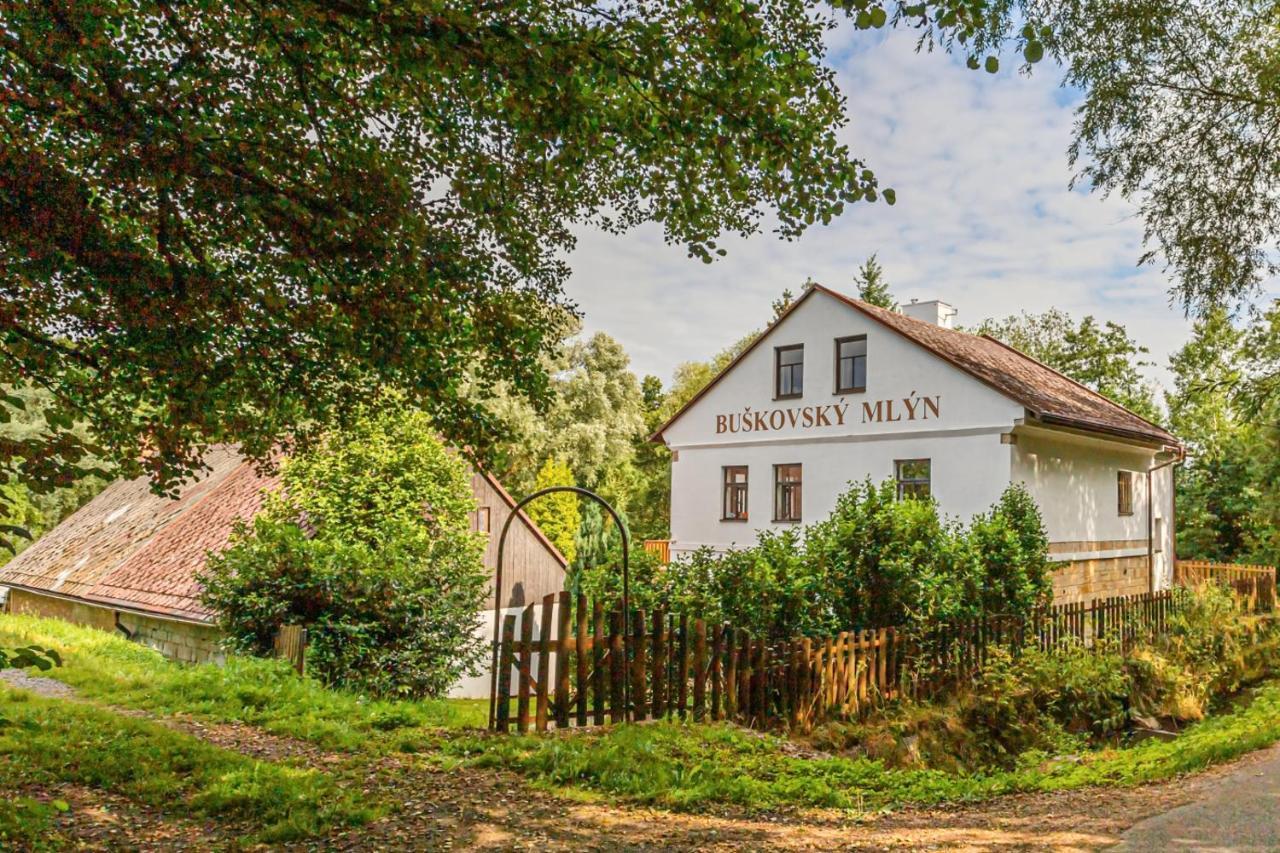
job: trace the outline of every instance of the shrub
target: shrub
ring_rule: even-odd
[[[390,399],[377,408],[361,410],[348,430],[330,436],[315,449],[283,463],[281,492],[270,497],[253,523],[239,523],[225,551],[210,555],[202,577],[204,603],[216,612],[233,651],[265,654],[282,624],[303,623],[309,631],[308,666],[324,681],[379,695],[432,696],[446,691],[463,673],[472,672],[484,651],[473,630],[488,578],[482,562],[483,538],[469,529],[469,513],[475,508],[465,465],[440,444],[427,417]]]
[[[1119,732],[1127,725],[1129,688],[1123,657],[1108,653],[1100,653],[1073,644],[1048,653],[1029,646],[1014,658],[1004,649],[993,650],[976,683],[958,698],[958,714],[965,730],[972,734],[977,764],[1012,765],[1017,756],[1029,750],[1058,751],[1072,742],[1070,736],[1105,735]]]
[[[1051,596],[1051,584],[1048,559],[1048,540],[1038,508],[1028,491],[1019,484],[1007,489],[989,513],[976,517],[970,526],[969,539],[976,556],[980,580],[980,607],[987,612],[1026,613],[1048,602]]]
[[[754,546],[717,553],[705,548],[671,564],[651,593],[654,599],[682,612],[712,620],[723,620],[773,638],[821,634],[866,627],[905,626],[976,616],[984,611],[1019,615],[1044,602],[1048,595],[1047,540],[1036,504],[1021,486],[1010,487],[988,513],[978,516],[969,528],[941,517],[933,500],[897,500],[893,482],[876,485],[867,479],[840,497],[830,518],[807,527],[761,532]]]

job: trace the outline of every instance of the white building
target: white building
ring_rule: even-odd
[[[1057,602],[1164,589],[1172,581],[1174,502],[1171,466],[1183,457],[1180,443],[1167,431],[996,340],[950,329],[955,310],[941,302],[912,303],[897,314],[814,285],[717,377],[654,435],[672,449],[671,556],[706,546],[721,549],[753,543],[759,530],[822,520],[851,481],[897,479],[899,491],[933,495],[944,513],[966,520],[990,507],[1010,483],[1023,482],[1040,505],[1051,544]]]

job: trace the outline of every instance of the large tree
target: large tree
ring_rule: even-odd
[[[1085,89],[1070,157],[1082,166],[1080,176],[1100,191],[1119,193],[1137,202],[1145,223],[1151,259],[1162,258],[1177,275],[1177,293],[1192,308],[1205,308],[1251,294],[1262,280],[1280,270],[1280,38],[1280,9],[1275,3],[1240,0],[1212,3],[1177,0],[1073,0],[1048,5],[1056,32],[1055,47],[1067,65],[1067,83]]]
[[[836,136],[847,119],[822,38],[835,19],[802,0],[770,0],[757,4],[645,0],[567,5],[537,1],[473,5],[421,0],[263,2],[132,0],[21,2],[0,1],[0,354],[11,381],[46,387],[54,398],[45,434],[0,446],[0,475],[29,482],[71,478],[87,449],[69,424],[86,422],[106,459],[166,487],[198,467],[203,445],[234,440],[261,457],[277,443],[316,435],[388,384],[398,386],[456,442],[482,452],[492,424],[474,391],[500,380],[535,400],[547,389],[541,358],[560,317],[573,225],[589,222],[614,231],[653,220],[697,258],[713,259],[721,232],[754,233],[767,212],[786,238],[858,201],[893,196]]]
[[[1170,360],[1175,386],[1167,395],[1171,427],[1188,445],[1189,457],[1177,472],[1178,520],[1178,554],[1182,558],[1274,563],[1280,556],[1280,423],[1280,401],[1241,392],[1247,388],[1247,373],[1254,358],[1266,361],[1280,356],[1280,308],[1277,304],[1261,318],[1250,323],[1234,322],[1225,309],[1214,309],[1196,323],[1191,339]]]

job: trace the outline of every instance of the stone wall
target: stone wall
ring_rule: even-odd
[[[175,660],[196,663],[224,661],[224,655],[219,646],[220,632],[211,626],[153,617],[65,599],[42,595],[23,590],[11,589],[7,607],[10,613],[54,618],[119,634],[115,626],[117,611],[120,623],[132,634],[133,641],[154,649]]]
[[[1061,564],[1052,573],[1054,603],[1058,604],[1092,600],[1098,598],[1133,595],[1150,591],[1149,561],[1147,555],[1089,559],[1080,559]]]

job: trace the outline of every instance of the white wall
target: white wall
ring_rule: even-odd
[[[993,503],[1010,480],[1011,452],[999,439],[1025,413],[1021,406],[852,307],[817,291],[769,332],[764,339],[665,432],[664,438],[678,456],[672,464],[672,548],[679,553],[705,544],[720,547],[752,542],[759,528],[773,527],[773,464],[800,463],[803,467],[803,523],[824,519],[849,483],[869,476],[877,482],[892,476],[894,459],[931,458],[933,490],[944,513],[966,519]],[[860,334],[867,336],[867,377],[865,393],[835,394],[835,339]],[[774,400],[774,347],[798,343],[805,345],[804,395],[800,399]],[[749,466],[749,523],[721,521],[722,465]],[[729,431],[734,420],[760,415],[767,429]],[[878,403],[882,418],[866,417],[865,402],[873,416]],[[925,396],[936,405],[936,412],[919,401]]]
[[[878,434],[897,435],[1010,425],[1024,414],[1022,407],[938,357],[844,303],[818,291],[772,329],[759,344],[665,431],[664,438],[672,449],[703,445]],[[805,427],[801,421],[763,432],[717,432],[717,416],[825,406],[830,425]],[[865,393],[835,395],[834,339],[859,334],[867,335],[867,377]],[[774,347],[798,343],[805,344],[804,398],[774,401]],[[863,422],[862,403],[890,402],[894,403],[895,422]],[[941,411],[938,417],[919,411],[913,421],[903,400],[910,397],[936,397]],[[835,406],[847,406],[843,424],[837,423]]]
[[[478,612],[473,634],[483,645],[485,653],[477,675],[464,677],[449,691],[448,698],[468,698],[472,699],[489,698],[491,689],[493,640],[494,634],[494,611],[490,609]],[[501,613],[502,617],[510,614],[516,617],[514,638],[518,642],[521,635],[524,607],[505,608]],[[535,642],[540,636],[542,617],[542,607],[541,603],[533,608],[531,635]],[[515,696],[518,691],[518,651],[510,671],[511,696]],[[552,606],[551,635],[555,639],[558,622],[559,603]],[[540,678],[538,667],[540,656],[534,654],[531,675],[535,680]],[[549,673],[554,673],[556,654],[552,653],[547,656]]]
[[[1173,466],[1169,465],[1154,472],[1152,476],[1155,505],[1155,517],[1163,520],[1163,524],[1156,526],[1153,535],[1158,549],[1155,554],[1155,585],[1157,590],[1170,588],[1173,583],[1173,570],[1176,557],[1176,544]]]
[[[773,522],[773,464],[801,463],[802,467],[802,524],[825,520],[850,482],[870,477],[875,483],[893,477],[896,459],[930,458],[932,490],[944,513],[966,520],[991,506],[1010,481],[1010,447],[1001,444],[999,428],[985,433],[896,439],[788,443],[704,448],[682,452],[678,461],[672,464],[672,549],[679,554],[706,545],[721,547],[753,544],[758,530],[786,528],[789,524]],[[722,465],[748,465],[748,522],[721,521]]]
[[[1121,444],[1065,435],[1048,435],[1036,430],[1019,429],[1014,455],[1014,479],[1024,483],[1039,504],[1051,542],[1072,541],[1132,540],[1147,538],[1147,517],[1146,472],[1151,465],[1153,452]],[[1118,515],[1118,472],[1122,470],[1134,472],[1133,515]]]
[[[1103,439],[1022,427],[1015,431],[1017,442],[1013,455],[1014,479],[1024,483],[1039,504],[1051,542],[1110,542],[1118,540],[1141,541],[1139,546],[1106,550],[1105,556],[1146,556],[1150,509],[1158,523],[1154,523],[1153,540],[1157,538],[1154,569],[1157,590],[1171,586],[1174,551],[1173,485],[1170,465],[1153,472],[1151,495],[1147,486],[1147,472],[1157,464],[1155,451]],[[1119,515],[1117,477],[1121,470],[1133,472],[1133,514],[1125,516]],[[1054,559],[1068,559],[1071,554],[1057,554]]]

